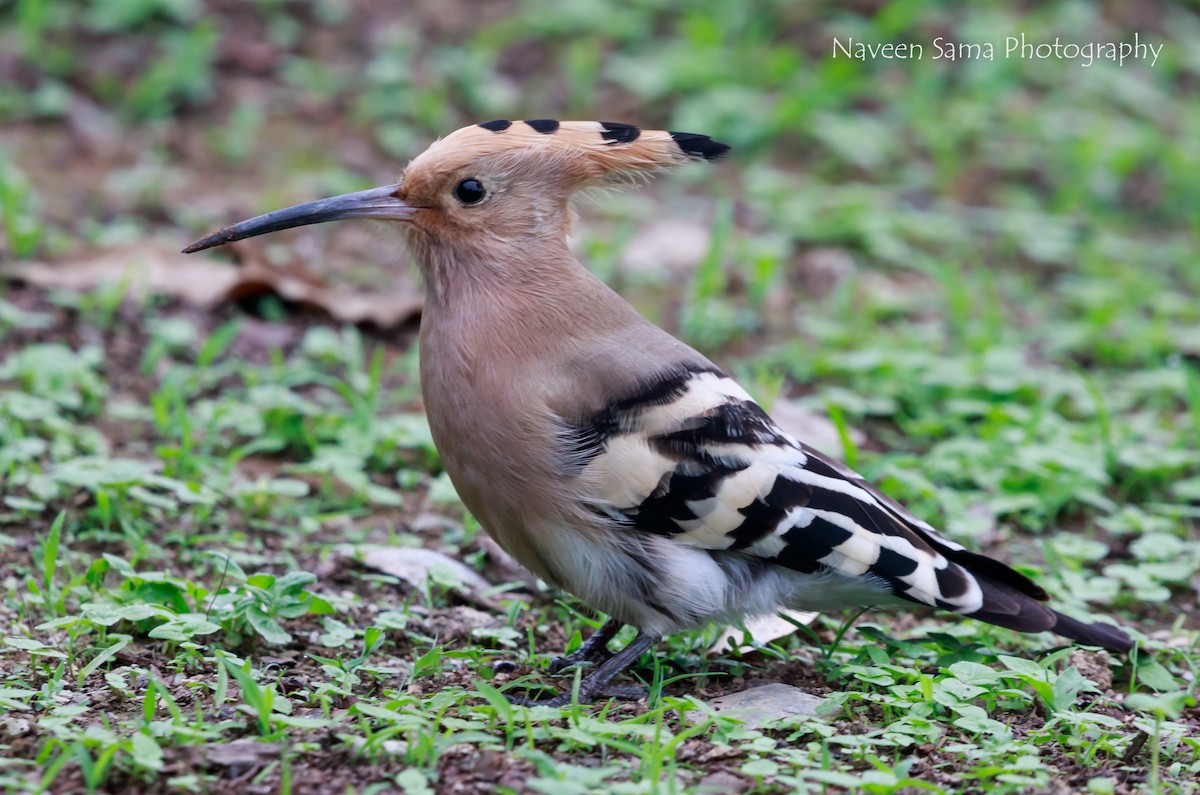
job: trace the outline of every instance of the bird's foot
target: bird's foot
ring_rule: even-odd
[[[574,651],[565,655],[556,657],[550,662],[549,671],[556,674],[571,666],[586,663],[598,666],[606,662],[613,657],[614,653],[607,649],[607,645],[620,629],[622,624],[614,619],[610,618]]]
[[[640,632],[637,637],[619,652],[612,654],[580,681],[578,692],[578,703],[588,703],[594,699],[604,697],[628,699],[637,699],[646,695],[646,689],[638,686],[612,686],[611,681],[653,645],[655,637]],[[538,706],[561,707],[571,704],[573,700],[573,688],[543,699],[533,699],[505,694],[512,703],[523,706]],[[589,642],[609,628],[607,624],[591,638]],[[606,638],[598,646],[603,650]]]
[[[626,701],[635,701],[644,698],[648,695],[648,689],[640,685],[611,685],[596,692],[586,691],[581,682],[578,701],[581,705],[597,699],[614,699]],[[512,694],[505,694],[506,698],[515,705],[528,707],[543,706],[558,708],[569,706],[573,700],[573,692],[569,689],[565,691],[560,691],[552,696],[541,698],[532,698],[519,696]]]
[[[574,652],[553,658],[549,665],[550,672],[556,674],[574,665],[587,664],[598,667],[613,657],[614,653],[607,649],[607,645],[623,625],[614,619],[608,619],[600,628],[595,631]],[[513,660],[502,659],[493,663],[493,672],[499,674],[508,674],[517,670],[518,666]]]
[[[613,652],[602,646],[598,647],[587,648],[585,643],[571,653],[555,657],[549,662],[549,671],[553,674],[557,674],[568,668],[576,665],[587,664],[597,666],[612,658]]]

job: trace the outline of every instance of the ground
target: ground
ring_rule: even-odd
[[[297,3],[21,2],[0,9],[0,743],[0,786],[11,792],[897,792],[1193,792],[1200,788],[1200,710],[1195,706],[1200,586],[1200,184],[1199,19],[1193,9],[1162,3],[1078,3],[1010,10],[937,4],[643,3]],[[650,697],[560,709],[511,707],[502,693],[573,682],[547,673],[549,660],[600,623],[587,607],[531,581],[500,554],[457,501],[427,434],[416,371],[419,287],[394,239],[362,225],[310,228],[188,258],[174,252],[224,223],[297,202],[385,183],[433,138],[475,120],[548,117],[616,120],[709,134],[735,146],[727,162],[582,204],[574,243],[581,258],[652,318],[731,369],[764,404],[960,542],[1022,568],[1072,614],[1107,617],[1129,628],[1140,648],[1127,658],[930,613],[821,616],[796,634],[709,654],[720,627],[671,637],[635,668]],[[997,42],[1019,33],[1040,41],[1152,41],[1165,46],[1157,63],[932,59],[932,39]],[[824,697],[819,714],[752,729],[703,708],[713,696],[780,682]],[[925,44],[923,61],[832,58],[832,36]],[[467,564],[380,571],[373,553],[418,548]]]

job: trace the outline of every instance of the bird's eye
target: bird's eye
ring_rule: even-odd
[[[471,178],[462,181],[455,187],[454,194],[459,200],[465,204],[474,204],[479,202],[485,197],[486,193],[485,189],[481,183],[476,179]]]

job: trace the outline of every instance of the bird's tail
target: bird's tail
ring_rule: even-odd
[[[1000,582],[986,575],[974,574],[983,592],[983,604],[980,609],[966,615],[986,622],[1024,632],[1049,631],[1083,644],[1102,647],[1111,651],[1124,653],[1134,647],[1134,642],[1125,632],[1115,626],[1100,622],[1087,623],[1059,613],[1041,602],[1046,598],[1044,591],[1015,572],[1011,572],[1006,582]],[[1022,588],[1025,582],[1032,588]]]
[[[1057,634],[1085,645],[1098,646],[1116,652],[1124,653],[1133,648],[1134,643],[1130,636],[1116,626],[1101,622],[1086,623],[1054,611],[1056,622],[1052,630]]]

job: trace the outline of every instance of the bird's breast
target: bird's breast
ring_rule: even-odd
[[[485,341],[427,332],[423,327],[421,341],[421,363],[422,393],[431,432],[443,465],[465,506],[497,542],[525,566],[547,581],[556,579],[539,554],[535,528],[546,526],[563,502],[561,475],[554,446],[557,436],[553,418],[546,408],[543,392],[536,384],[540,376],[535,362],[521,357],[500,358],[494,349],[490,355]]]

